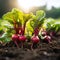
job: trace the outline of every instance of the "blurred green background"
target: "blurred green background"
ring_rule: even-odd
[[[55,19],[60,18],[60,7],[54,7],[52,4],[51,9],[47,9],[47,5],[49,4],[45,4],[45,5],[38,7],[34,7],[29,10],[32,11],[34,13],[38,10],[42,9],[43,10],[46,12],[46,17],[49,18],[47,17],[57,18]],[[17,8],[20,9],[18,6],[17,0],[0,0],[0,18],[1,18],[3,14],[9,11],[13,8]],[[60,2],[57,0],[56,0],[56,1]],[[53,1],[55,0],[51,0]],[[46,0],[44,0],[44,1],[45,1]],[[41,3],[41,2],[40,1],[40,3]],[[58,4],[58,3],[57,2],[57,4]]]

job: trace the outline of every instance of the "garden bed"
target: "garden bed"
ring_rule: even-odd
[[[13,42],[12,41],[9,43],[4,45],[0,45],[0,60],[59,60],[60,58],[60,43],[58,39],[56,40],[52,40],[52,42],[47,44],[48,43],[43,43],[41,42],[38,48],[36,48],[32,50],[27,47],[28,48],[17,48]]]

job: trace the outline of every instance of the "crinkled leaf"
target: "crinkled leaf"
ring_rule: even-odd
[[[35,15],[33,19],[32,17],[31,24],[31,26],[34,28],[38,27],[42,27],[41,26],[43,23],[45,19],[44,20],[45,16],[45,12],[42,10],[36,12],[36,17]],[[33,24],[32,25],[32,23],[33,23]]]
[[[1,17],[5,20],[7,20],[11,23],[13,23],[13,16],[11,12],[9,12],[5,14]]]
[[[60,31],[60,20],[55,20],[51,18],[47,19],[46,19],[43,25],[44,28],[48,31],[53,31],[57,32]]]
[[[41,19],[45,18],[45,12],[42,10],[40,10],[36,12],[36,16],[37,20],[43,20]]]
[[[43,24],[43,28],[46,29],[50,29],[52,25],[53,23],[54,25],[55,20],[51,18],[48,18],[47,20],[46,18]]]
[[[3,15],[3,19],[6,20],[8,20],[12,25],[14,22],[18,23],[19,21],[21,25],[22,24],[23,16],[23,12],[15,8],[14,9],[13,8],[11,12],[7,12],[7,13]]]
[[[14,8],[13,10],[12,8],[12,12],[14,19],[17,21],[15,22],[20,22],[22,24],[23,19],[23,15],[24,15],[22,11],[18,9]]]

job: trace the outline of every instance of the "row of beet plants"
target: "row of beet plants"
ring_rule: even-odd
[[[56,36],[57,36],[57,34],[60,30],[60,20],[55,20],[51,18],[47,18],[49,19],[45,18],[45,12],[42,10],[37,11],[35,15],[33,13],[29,13],[27,14],[22,12],[22,11],[15,8],[13,9],[11,10],[13,11],[8,12],[2,16],[1,20],[2,19],[1,21],[0,19],[0,33],[2,33],[2,35],[0,37],[0,41],[3,43],[9,43],[7,42],[13,41],[17,47],[21,47],[19,46],[20,44],[23,48],[24,43],[31,43],[31,47],[34,43],[34,45],[39,44],[40,44],[41,41],[43,41],[47,43],[50,43],[51,42],[53,37]]]

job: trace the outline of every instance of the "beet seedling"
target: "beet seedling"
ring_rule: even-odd
[[[40,40],[38,36],[40,29],[44,21],[45,14],[44,11],[37,11],[36,13],[36,17],[35,15],[30,22],[31,24],[32,29],[33,27],[33,36],[31,37],[32,45],[31,47],[34,47],[33,46],[34,43],[37,44],[41,41]],[[32,23],[33,21],[33,25]],[[32,48],[31,48],[31,49],[32,49]]]

